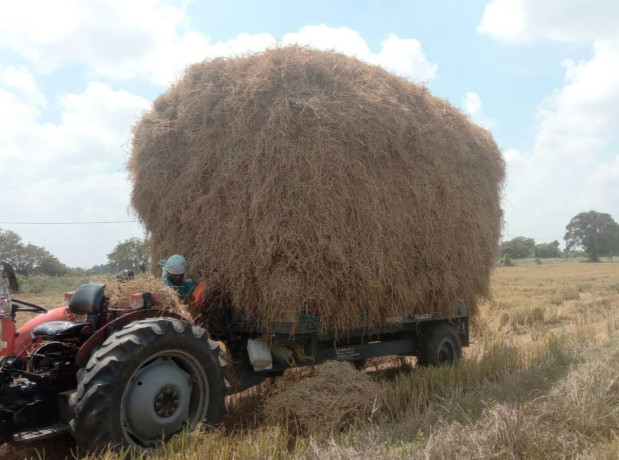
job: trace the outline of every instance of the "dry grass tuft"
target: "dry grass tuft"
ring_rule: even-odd
[[[316,368],[316,374],[303,380],[275,394],[266,401],[264,408],[268,420],[275,424],[284,424],[291,433],[310,434],[315,437],[322,435],[334,434],[360,422],[367,422],[375,417],[380,406],[380,386],[347,362],[331,361]]]
[[[135,128],[132,152],[128,165],[133,183],[132,204],[152,237],[153,261],[178,251],[188,257],[189,271],[207,282],[210,289],[225,296],[251,320],[268,328],[273,320],[296,319],[301,311],[320,312],[323,326],[345,331],[358,324],[361,313],[370,325],[380,325],[387,316],[404,315],[412,310],[429,312],[446,311],[458,300],[474,301],[486,294],[501,227],[500,192],[505,165],[491,134],[470,122],[465,115],[445,101],[431,96],[427,89],[343,54],[293,46],[244,57],[209,60],[189,67],[184,77],[157,99]]]

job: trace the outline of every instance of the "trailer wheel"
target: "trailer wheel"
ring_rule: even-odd
[[[456,363],[459,359],[461,355],[461,341],[454,327],[448,323],[441,323],[431,328],[422,335],[418,353],[418,363],[423,366],[433,365],[431,366],[451,365]]]
[[[81,453],[99,451],[108,445],[127,446],[139,451],[152,449],[182,430],[192,431],[203,419],[210,425],[219,423],[225,414],[225,361],[220,357],[217,343],[209,339],[206,331],[181,320],[169,318],[154,318],[135,322],[112,334],[91,357],[85,368],[78,372],[78,388],[72,402],[76,414],[70,425]]]

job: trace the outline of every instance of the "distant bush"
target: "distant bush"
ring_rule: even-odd
[[[516,237],[511,240],[502,242],[500,244],[500,255],[502,256],[509,255],[513,259],[528,258],[533,256],[535,249],[535,240],[531,238],[521,237]]]
[[[561,258],[562,254],[559,241],[555,240],[555,241],[548,243],[543,243],[535,245],[534,257],[539,259],[546,258]]]
[[[499,265],[504,266],[514,266],[514,263],[513,263],[509,254],[504,254],[502,258],[499,261]]]

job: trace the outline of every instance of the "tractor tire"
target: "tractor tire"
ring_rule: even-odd
[[[442,322],[427,330],[422,336],[420,344],[418,348],[418,364],[422,366],[433,366],[452,365],[457,363],[461,356],[461,352],[462,348],[460,338],[454,327],[450,323]]]
[[[81,454],[99,452],[108,446],[129,447],[138,452],[152,450],[175,434],[184,430],[191,431],[204,419],[208,425],[218,424],[225,415],[225,361],[220,357],[217,343],[209,339],[206,331],[181,320],[170,318],[154,318],[134,322],[111,334],[97,351],[92,354],[86,366],[78,372],[78,388],[71,400],[76,415],[69,424]]]

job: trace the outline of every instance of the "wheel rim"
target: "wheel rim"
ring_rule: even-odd
[[[208,379],[202,365],[195,357],[181,350],[169,350],[150,356],[136,369],[125,386],[121,403],[121,428],[126,441],[135,447],[149,448],[186,428],[192,430],[206,415],[209,397],[208,390]]]
[[[451,364],[456,362],[457,358],[454,344],[448,339],[444,339],[441,343],[438,349],[438,361],[439,365],[447,364]]]

